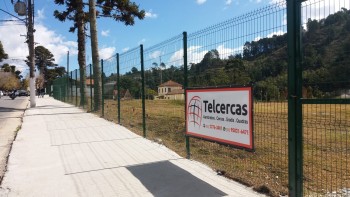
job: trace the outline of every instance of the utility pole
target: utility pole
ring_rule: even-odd
[[[29,58],[30,76],[30,107],[32,108],[36,107],[36,101],[35,92],[36,94],[35,87],[35,74],[34,69],[35,65],[34,58],[34,32],[33,15],[32,0],[28,0],[28,30],[27,34],[28,38]]]
[[[17,18],[22,21],[26,23],[27,29],[27,40],[29,52],[29,57],[30,79],[30,107],[33,107],[32,108],[36,106],[35,93],[36,93],[35,88],[35,74],[34,69],[35,65],[34,56],[34,27],[33,9],[32,4],[32,0],[28,0],[27,3],[28,3],[28,7],[26,9],[26,5],[25,2],[19,1],[18,0],[14,7],[15,8],[15,12],[20,16],[27,16],[28,23],[24,20]],[[13,0],[10,1],[13,3]],[[13,16],[11,13],[10,15]],[[16,19],[17,17],[14,16]]]

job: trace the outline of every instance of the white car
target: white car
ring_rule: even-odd
[[[3,93],[0,89],[0,98],[5,95]]]

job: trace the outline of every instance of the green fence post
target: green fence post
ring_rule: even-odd
[[[62,90],[62,85],[63,84],[59,83],[59,100],[62,101],[62,95],[61,90],[62,92],[61,88]],[[40,94],[40,90],[38,93],[38,97]],[[60,80],[59,80],[60,82],[62,81]]]
[[[84,68],[85,70],[85,77],[83,77],[82,72],[82,70],[80,70],[80,92],[81,102],[83,103],[80,103],[80,107],[81,105],[84,110],[85,108],[85,106],[86,102],[85,104],[86,99],[85,96],[86,98],[85,91],[85,86],[82,85],[85,84],[86,86],[86,68]],[[84,80],[85,78],[85,82]]]
[[[183,50],[184,68],[184,90],[186,90],[187,89],[188,85],[188,75],[187,54],[187,32],[183,32]],[[190,141],[189,136],[185,135],[186,146],[187,158],[188,159],[190,159]],[[185,132],[187,128],[187,122],[186,117],[187,111],[186,102],[185,105]],[[184,93],[185,103],[186,101],[186,91]]]
[[[68,71],[66,77],[67,75],[67,87],[66,92],[67,102],[69,102],[69,90],[70,84],[69,86],[70,82],[69,77],[69,73]]]
[[[118,102],[117,100],[118,104],[118,124],[120,124],[120,114],[121,116],[120,108],[121,110],[120,105],[120,71],[119,58],[119,54],[118,52],[116,57],[117,59],[117,98]]]
[[[89,65],[90,75],[90,111],[93,111],[93,104],[92,99],[93,101],[92,94],[92,64]]]
[[[67,51],[67,71],[66,69],[67,75],[67,87],[66,92],[67,102],[69,102],[69,80],[70,82],[69,77],[69,51]]]
[[[101,103],[102,105],[102,117],[104,117],[104,66],[103,59],[101,59],[101,76],[102,92],[102,101],[101,99],[102,103]]]
[[[64,82],[63,78],[60,78],[60,100],[64,102],[64,97],[63,92],[64,86],[63,88],[64,85],[63,80]]]
[[[302,94],[301,82],[302,78],[301,71],[301,1],[291,0],[287,0],[287,19],[288,53],[288,157],[289,161],[288,163],[289,185],[289,196],[293,197],[302,196],[303,194],[303,157],[302,126],[302,111],[301,100]]]
[[[65,103],[66,101],[66,93],[67,87],[68,85],[66,80],[64,76],[62,79],[63,85],[63,99]]]
[[[145,86],[144,67],[144,63],[143,50],[143,46],[141,43],[140,48],[140,54],[141,68],[141,72],[142,88],[141,92],[142,94],[142,109],[143,131],[143,137],[146,138],[146,121],[145,116],[146,118],[145,105]]]
[[[76,96],[75,94],[76,98],[76,106],[78,106],[78,93],[77,95],[78,91],[78,84],[77,86],[78,82],[77,79],[78,75],[76,74],[78,74],[78,70],[76,68],[75,73],[75,77],[76,81],[75,79],[76,91]]]
[[[71,84],[70,82],[71,87],[71,91],[70,98],[71,96],[70,100],[72,104],[73,102],[73,71],[70,72],[71,80]]]

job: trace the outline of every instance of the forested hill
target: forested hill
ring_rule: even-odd
[[[275,36],[245,43],[242,54],[233,54],[226,59],[220,59],[220,53],[215,49],[207,52],[204,57],[199,63],[190,65],[189,76],[189,87],[200,86],[241,85],[254,84],[254,97],[258,99],[270,100],[281,99],[285,99],[287,94],[287,34],[278,36]],[[339,95],[339,89],[350,89],[350,10],[344,9],[323,19],[318,21],[309,19],[303,32],[303,42],[302,46],[303,54],[303,87],[307,97],[335,96]],[[161,71],[155,69],[145,72],[146,82],[148,89],[155,91],[145,91],[155,93],[160,82],[160,74],[163,82],[170,80],[176,81],[183,84],[183,67],[168,66]],[[123,76],[123,81],[127,79],[127,75],[131,76],[138,73],[137,69]],[[138,94],[138,88],[134,88],[134,94]]]
[[[250,83],[255,85],[255,96],[260,98],[262,93],[268,99],[273,99],[277,97],[285,97],[287,89],[287,34],[279,36],[274,36],[271,38],[264,38],[257,41],[246,42],[243,49],[243,53],[231,56],[226,60],[218,59],[219,55],[217,50],[212,50],[206,54],[203,60],[199,63],[192,66],[190,72],[192,77],[190,85],[192,86],[234,84],[248,84]],[[307,91],[308,97],[330,96],[334,96],[339,93],[335,91],[341,88],[350,90],[350,11],[342,8],[342,10],[319,21],[309,19],[303,32],[303,76],[304,86]]]

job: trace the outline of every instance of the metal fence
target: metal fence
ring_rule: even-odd
[[[303,76],[302,75],[303,99],[301,100],[302,110],[302,119],[303,157],[303,165],[304,193],[312,195],[319,194],[325,194],[329,196],[350,196],[350,189],[350,121],[349,117],[350,105],[350,96],[349,92],[350,86],[349,74],[350,68],[350,41],[348,36],[350,32],[350,22],[349,1],[321,1],[307,1],[302,4],[302,27],[307,30],[303,35],[302,62]]]
[[[91,64],[87,69],[86,95],[87,101],[80,106],[79,71],[75,70],[54,82],[53,93],[55,98],[83,107],[110,120],[123,125],[140,135],[165,145],[185,157],[189,157],[207,164],[220,174],[252,187],[257,191],[274,196],[350,196],[350,190],[350,95],[350,61],[350,21],[349,0],[310,0],[302,3],[291,1],[280,1],[259,9],[189,34],[185,32],[158,44],[144,49],[142,45],[126,52],[101,61],[102,93],[101,111],[94,110],[94,75]],[[254,112],[254,134],[255,150],[251,152],[185,136],[185,114],[184,89],[191,87],[226,86],[228,85],[249,85],[253,86]]]

